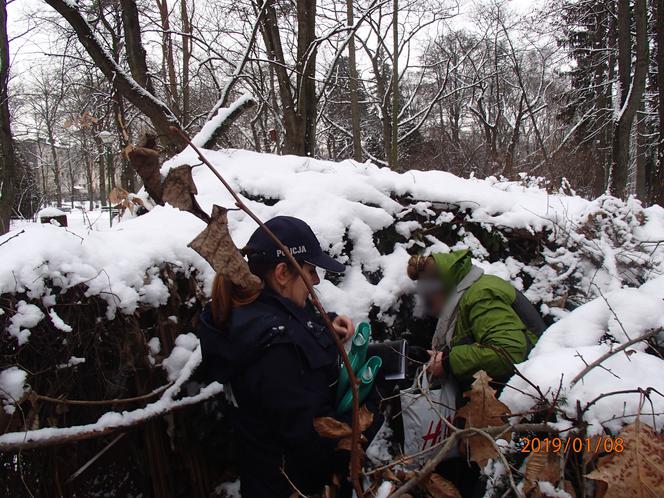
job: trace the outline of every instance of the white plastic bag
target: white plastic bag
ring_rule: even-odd
[[[436,446],[450,434],[450,427],[456,412],[456,401],[458,386],[453,379],[446,377],[439,388],[430,389],[426,367],[417,374],[412,387],[400,392],[401,405],[404,430],[404,455],[410,457],[408,467],[420,467],[436,453],[440,446]],[[455,447],[444,459],[460,455]]]

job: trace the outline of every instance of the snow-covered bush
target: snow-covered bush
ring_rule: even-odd
[[[592,201],[543,189],[538,181],[508,182],[495,179],[464,179],[439,171],[397,173],[384,168],[349,161],[335,163],[293,156],[278,156],[235,150],[205,152],[211,161],[262,220],[283,214],[298,216],[310,223],[326,250],[349,265],[344,276],[330,276],[318,286],[325,307],[373,323],[376,338],[405,335],[426,344],[431,324],[413,317],[413,284],[404,273],[409,254],[470,248],[478,266],[515,283],[551,321],[561,319],[545,335],[521,370],[547,395],[560,387],[560,374],[566,374],[560,414],[576,420],[575,402],[589,402],[599,391],[586,385],[607,372],[597,368],[572,387],[569,376],[626,338],[618,323],[636,335],[657,324],[628,318],[633,315],[662,319],[653,311],[661,295],[664,254],[664,209],[658,206],[644,208],[634,198],[625,202],[606,196]],[[207,298],[214,273],[208,264],[187,245],[206,225],[200,218],[167,205],[158,205],[140,217],[128,211],[112,229],[96,230],[71,221],[69,228],[27,223],[0,239],[1,372],[17,367],[27,374],[23,384],[32,390],[20,406],[24,419],[9,398],[3,397],[1,445],[25,428],[64,427],[117,419],[123,411],[132,412],[125,404],[77,406],[57,403],[57,399],[94,400],[141,397],[193,373],[185,369],[197,349],[190,333]],[[206,406],[188,409],[189,417],[169,416],[167,436],[151,433],[154,459],[180,454],[183,438],[194,442],[193,426],[203,435],[214,429]],[[162,176],[181,164],[192,164],[198,204],[209,214],[214,204],[232,208],[232,198],[189,148],[162,165]],[[647,388],[660,359],[635,346],[635,354],[611,357],[616,372],[630,369],[618,385]],[[620,423],[615,415],[618,397],[597,402],[585,412],[585,420],[599,432],[598,424],[614,429]],[[229,222],[234,241],[241,247],[257,226],[242,211],[230,211]],[[503,396],[513,413],[530,409],[529,400],[506,390]],[[92,452],[102,448],[94,440],[86,443]],[[134,463],[126,461],[132,484]],[[514,386],[528,393],[517,377]],[[185,465],[177,467],[180,476],[188,472]],[[608,315],[603,303],[615,303]],[[44,470],[35,459],[32,471]],[[542,362],[560,367],[540,369]],[[607,412],[612,420],[603,424]]]

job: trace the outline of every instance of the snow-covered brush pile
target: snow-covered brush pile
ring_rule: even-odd
[[[634,343],[573,382],[583,368],[620,345],[664,325],[661,276],[664,265],[664,210],[659,205],[645,209],[636,201],[602,197],[592,201],[526,184],[491,179],[461,179],[448,173],[411,171],[401,174],[371,165],[229,150],[204,153],[262,220],[285,213],[307,220],[329,252],[349,265],[344,276],[330,276],[318,286],[325,308],[350,315],[356,320],[370,319],[377,338],[405,335],[424,344],[431,333],[428,322],[414,318],[413,284],[404,273],[409,254],[470,247],[476,263],[486,271],[508,279],[538,305],[550,321],[558,320],[539,344],[503,396],[512,414],[523,413],[535,420],[547,406],[561,428],[588,423],[592,434],[630,422],[635,412],[664,412],[663,399],[654,393],[664,391],[654,372],[664,369],[655,332],[644,342]],[[190,148],[146,176],[146,191],[137,195],[149,212],[136,218],[129,209],[111,230],[94,230],[70,223],[68,228],[28,223],[0,239],[0,401],[0,450],[78,440],[150,419],[143,430],[129,432],[120,440],[98,437],[73,446],[57,446],[60,458],[40,449],[23,454],[21,467],[10,452],[0,461],[3,468],[17,470],[44,486],[75,475],[68,486],[84,494],[111,490],[116,496],[148,490],[140,475],[141,461],[149,462],[153,491],[176,488],[178,483],[204,482],[196,496],[201,496],[222,479],[221,449],[215,448],[214,466],[205,457],[212,441],[224,441],[225,424],[209,413],[210,403],[180,410],[174,408],[215,395],[219,389],[186,383],[198,353],[189,336],[208,294],[214,271],[188,244],[204,229],[214,204],[232,209],[234,200]],[[242,211],[228,211],[230,231],[240,248],[257,226]],[[108,483],[94,464],[101,451],[109,466],[103,473],[124,484]],[[19,473],[1,484],[11,492],[23,487]],[[137,150],[145,166],[154,166],[155,153]],[[598,395],[619,390],[631,392],[594,400]],[[661,415],[653,415],[649,421],[661,431]],[[153,418],[174,409],[168,417]],[[131,453],[131,458],[112,458]]]

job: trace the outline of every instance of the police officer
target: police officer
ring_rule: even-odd
[[[202,346],[204,376],[222,383],[230,390],[237,406],[231,415],[238,442],[242,498],[289,497],[297,490],[307,495],[320,493],[336,471],[346,471],[348,461],[335,450],[336,442],[319,436],[312,425],[315,418],[334,415],[336,383],[339,371],[339,356],[333,340],[322,319],[308,299],[308,290],[302,278],[268,235],[259,228],[253,234],[244,250],[251,271],[263,280],[263,290],[256,294],[235,287],[218,274],[213,285],[212,301],[202,314],[198,334]],[[320,283],[316,268],[338,273],[345,271],[345,266],[324,253],[314,233],[303,220],[280,215],[265,224],[287,247],[302,267],[311,285]],[[331,315],[335,331],[344,341],[352,337],[354,326],[349,317]]]

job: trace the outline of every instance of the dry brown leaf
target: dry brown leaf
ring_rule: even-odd
[[[505,424],[504,418],[510,414],[508,407],[496,399],[494,390],[489,383],[491,379],[484,371],[479,371],[474,376],[475,380],[471,386],[471,390],[463,394],[469,401],[457,412],[457,416],[465,418],[465,428],[481,428],[501,426]],[[469,437],[464,440],[471,461],[475,462],[481,467],[485,466],[488,460],[497,456],[497,452],[493,444],[482,435],[477,434]],[[511,440],[511,432],[507,432],[500,437],[507,440]]]
[[[352,441],[352,428],[347,424],[331,417],[321,417],[314,419],[314,428],[321,437],[329,439],[338,439],[336,449],[341,450],[352,451],[353,446]],[[373,422],[373,413],[368,410],[364,404],[360,409],[359,414],[359,424],[361,432],[367,429]],[[368,442],[365,436],[361,434],[356,450],[360,456],[360,461],[364,461],[365,453],[362,445]]]
[[[338,450],[346,450],[350,451],[352,446],[352,438],[353,437],[349,436],[339,440],[337,447]],[[368,441],[364,435],[360,435],[359,446],[368,442]]]
[[[537,489],[537,481],[546,481],[556,485],[561,479],[561,454],[554,452],[534,452],[530,453],[526,459],[526,464],[524,476],[525,477],[523,491],[527,494],[532,490]]]
[[[331,417],[320,417],[313,420],[314,428],[321,437],[329,439],[338,439],[347,437],[352,435],[352,428],[347,424]]]
[[[636,422],[625,427],[618,436],[623,441],[623,451],[618,451],[615,443],[613,452],[599,459],[597,469],[585,476],[590,479],[606,482],[608,487],[605,497],[610,498],[625,497],[652,498],[664,496],[664,436],[657,433],[653,428],[637,419]]]
[[[211,219],[208,226],[188,245],[199,254],[212,266],[215,271],[224,274],[233,284],[246,289],[261,289],[261,280],[250,272],[247,262],[235,245],[228,230],[227,215],[227,210],[214,204]]]
[[[187,211],[191,211],[194,205],[194,196],[197,192],[196,186],[193,180],[191,172],[191,166],[187,165],[184,165],[171,169],[165,179],[162,185],[162,200],[176,208]]]
[[[200,207],[195,197],[197,193],[197,189],[192,177],[191,166],[187,165],[183,165],[170,170],[162,185],[162,201],[182,210],[190,212],[208,223],[210,217]]]
[[[365,406],[367,405],[362,405],[359,411],[359,422],[360,432],[363,432],[370,427],[373,422],[374,416],[372,412]]]
[[[129,194],[126,190],[120,187],[116,186],[110,191],[108,198],[112,205],[117,205],[128,198]]]
[[[438,474],[435,473],[430,475],[425,484],[425,488],[428,494],[434,498],[462,498],[460,493],[456,487],[449,481]]]
[[[148,193],[157,204],[163,204],[162,199],[162,188],[159,161],[159,155],[157,151],[146,147],[133,147],[127,154],[131,165],[139,175],[143,181],[145,188]]]

